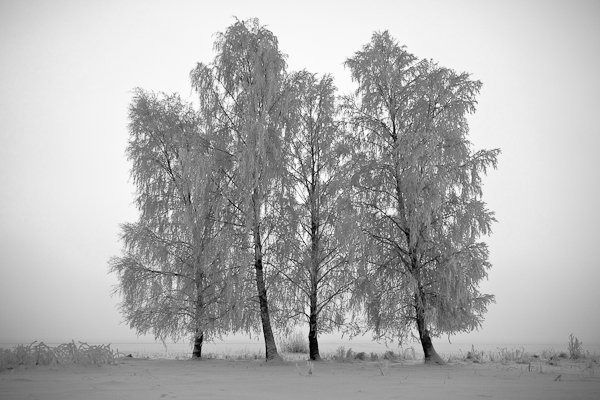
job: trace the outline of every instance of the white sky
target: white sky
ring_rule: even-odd
[[[600,225],[600,169],[598,165],[600,142],[600,1],[346,1],[337,3],[321,1],[300,1],[286,7],[282,1],[138,2],[106,1],[0,1],[0,342],[85,340],[109,342],[136,340],[136,334],[124,325],[116,307],[119,298],[110,296],[115,277],[107,275],[107,259],[119,253],[118,224],[136,219],[129,169],[124,153],[127,137],[127,108],[133,87],[191,94],[187,75],[197,61],[211,61],[213,34],[232,24],[234,15],[242,19],[257,17],[279,37],[281,49],[288,54],[289,68],[333,73],[342,93],[353,87],[341,63],[369,40],[373,30],[387,30],[417,56],[436,59],[442,65],[469,72],[484,83],[477,114],[471,118],[471,138],[476,147],[501,147],[500,166],[485,179],[485,199],[499,220],[489,241],[493,269],[483,289],[496,295],[497,303],[491,306],[482,330],[454,339],[473,343],[564,343],[571,331],[585,343],[600,343],[600,270],[598,232]]]

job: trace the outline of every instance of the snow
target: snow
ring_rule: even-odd
[[[358,362],[340,363],[331,361],[315,362],[309,376],[307,361],[287,362],[271,365],[263,361],[179,360],[122,358],[117,364],[98,367],[79,367],[75,366],[20,368],[0,373],[0,399],[173,399],[322,399],[406,398],[415,399],[472,399],[491,398],[514,399],[563,399],[567,398],[596,399],[600,397],[600,379],[598,364],[563,360],[559,366],[544,364],[537,365],[515,364],[458,362],[443,366],[427,366],[418,361],[399,363]]]

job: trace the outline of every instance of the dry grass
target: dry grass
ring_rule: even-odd
[[[485,351],[476,349],[473,345],[466,355],[462,354],[459,356],[451,356],[449,361],[469,361],[475,363],[487,363],[485,362],[508,364],[512,363],[529,365],[529,370],[534,365],[539,365],[540,371],[542,364],[557,366],[569,359],[574,360],[583,360],[594,366],[598,364],[600,359],[599,355],[583,351],[581,343],[576,337],[570,335],[568,346],[568,354],[564,351],[557,351],[553,349],[548,349],[535,353],[526,352],[522,347],[517,349],[499,348],[495,351]]]
[[[347,349],[343,346],[339,346],[333,354],[329,354],[324,358],[326,359],[330,359],[339,362],[349,362],[353,360],[354,358],[354,353],[352,349],[352,348]]]
[[[306,337],[300,332],[296,332],[283,339],[279,343],[279,347],[281,351],[286,353],[307,354],[309,353],[309,345]]]
[[[572,334],[570,334],[569,337],[568,349],[569,353],[571,359],[578,359],[583,357],[584,353],[583,354],[582,342],[576,337]]]
[[[334,353],[327,354],[322,358],[339,362],[368,361],[381,363],[383,361],[392,362],[413,361],[417,360],[417,354],[414,348],[411,347],[400,350],[396,352],[389,350],[383,353],[373,353],[375,352],[367,353],[362,351],[356,352],[351,348],[346,349],[344,346],[339,346]]]
[[[76,343],[73,341],[69,343],[64,343],[54,347],[49,346],[42,342],[34,342],[28,345],[18,345],[11,349],[0,349],[0,371],[15,368],[21,366],[54,365],[63,365],[72,364],[91,365],[114,364],[118,354],[112,350],[109,345],[92,345],[82,342]]]
[[[211,352],[207,353],[203,353],[202,359],[225,360],[240,360],[238,361],[247,360],[264,360],[265,356],[263,351],[252,351],[248,349],[232,353],[215,353]],[[190,357],[181,357],[185,359]]]

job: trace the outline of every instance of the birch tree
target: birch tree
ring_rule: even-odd
[[[232,136],[228,149],[233,155],[232,160],[233,166],[228,178],[233,188],[232,194],[228,199],[230,205],[239,215],[238,222],[242,232],[252,244],[253,267],[261,326],[265,342],[266,360],[279,358],[271,324],[270,306],[267,295],[267,264],[276,262],[269,248],[273,241],[271,235],[275,218],[275,208],[282,189],[279,183],[283,164],[281,152],[283,128],[283,110],[284,104],[283,83],[286,66],[284,56],[279,50],[277,38],[256,20],[237,21],[217,37],[215,47],[217,54],[213,63],[209,65],[200,63],[191,73],[194,85],[200,93],[211,92],[219,105],[217,117],[222,125]],[[246,253],[246,247],[238,250]]]
[[[302,70],[289,76],[288,134],[286,145],[291,190],[290,212],[285,223],[280,226],[281,248],[287,262],[279,272],[287,279],[292,291],[279,291],[284,298],[280,303],[287,304],[290,317],[304,316],[309,326],[309,355],[311,360],[319,360],[318,332],[328,332],[343,322],[345,310],[345,296],[353,283],[350,267],[350,243],[353,237],[349,231],[351,208],[347,196],[349,149],[344,139],[343,131],[337,117],[335,90],[332,77],[327,75],[319,79],[316,75]]]
[[[194,342],[193,357],[200,358],[204,339],[230,330],[230,322],[227,317],[236,288],[237,272],[233,269],[226,269],[223,264],[227,249],[228,227],[222,223],[224,208],[219,194],[224,183],[222,158],[215,152],[213,142],[217,141],[208,112],[203,116],[175,95],[157,95],[137,88],[129,111],[130,133],[127,154],[132,164],[131,175],[137,189],[136,204],[140,213],[139,221],[122,225],[123,255],[110,260],[110,268],[118,277],[118,291],[123,297],[121,309],[130,326],[140,334],[151,333],[163,340],[167,338],[178,339],[191,333]]]
[[[345,62],[358,86],[356,96],[347,98],[346,107],[358,135],[356,139],[359,166],[353,177],[357,206],[361,213],[360,225],[364,235],[365,266],[361,288],[357,294],[365,309],[368,326],[381,336],[389,336],[403,340],[415,326],[424,352],[426,362],[443,363],[433,347],[432,338],[444,333],[449,334],[479,328],[488,303],[493,302],[493,296],[481,293],[478,286],[490,267],[487,247],[480,237],[489,233],[494,217],[482,200],[481,178],[491,166],[495,169],[499,150],[473,150],[467,138],[468,132],[467,115],[474,112],[481,83],[470,78],[468,74],[441,67],[431,61],[418,59],[384,32],[374,34],[371,41]]]

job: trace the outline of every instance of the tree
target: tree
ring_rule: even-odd
[[[431,337],[479,328],[488,304],[493,301],[493,296],[479,292],[478,283],[487,276],[489,266],[487,245],[479,238],[489,233],[494,217],[482,200],[481,176],[490,167],[496,167],[498,150],[481,150],[474,153],[467,138],[468,130],[466,115],[475,111],[476,97],[482,83],[471,80],[467,73],[460,74],[426,60],[419,60],[394,41],[387,32],[373,34],[371,41],[345,62],[358,86],[355,97],[346,98],[346,108],[358,133],[356,140],[358,168],[353,176],[357,207],[360,211],[366,266],[362,272],[364,279],[356,297],[365,308],[368,326],[379,335],[403,339],[415,325],[427,362],[443,362],[434,349]]]
[[[191,333],[194,338],[193,357],[200,358],[204,339],[229,330],[228,312],[231,306],[230,301],[236,289],[236,270],[224,268],[223,261],[227,247],[228,227],[221,222],[224,209],[219,193],[224,183],[222,160],[211,143],[219,139],[212,130],[212,123],[175,95],[160,96],[137,89],[129,110],[130,136],[127,153],[132,165],[131,175],[137,188],[136,204],[140,212],[139,222],[122,225],[123,255],[110,260],[110,267],[119,279],[118,291],[123,295],[121,309],[130,326],[143,334],[150,332],[164,341],[168,336],[176,340]]]
[[[217,55],[212,65],[199,64],[191,73],[194,85],[200,93],[210,92],[219,106],[217,116],[224,130],[230,133],[230,142],[227,148],[232,155],[233,166],[228,178],[233,190],[228,198],[229,205],[238,213],[238,226],[252,244],[254,275],[267,360],[279,358],[271,324],[266,281],[266,265],[271,262],[271,253],[268,248],[271,241],[270,235],[274,222],[274,208],[281,193],[281,188],[278,184],[283,164],[281,153],[283,126],[284,93],[282,85],[285,73],[285,58],[279,50],[276,37],[256,20],[237,21],[223,33],[218,35],[215,45]],[[247,252],[243,245],[240,251]]]
[[[339,326],[344,318],[344,296],[351,287],[352,275],[350,268],[350,245],[351,236],[348,231],[351,210],[347,195],[349,149],[344,139],[344,134],[336,117],[335,88],[332,77],[327,75],[319,79],[313,74],[302,71],[291,75],[288,80],[288,94],[289,98],[286,149],[291,189],[287,220],[279,226],[282,253],[288,261],[279,271],[291,285],[291,293],[279,291],[288,301],[280,301],[290,309],[288,313],[293,317],[301,315],[306,317],[309,327],[309,355],[311,360],[320,359],[318,344],[318,332],[329,332],[335,326]]]

